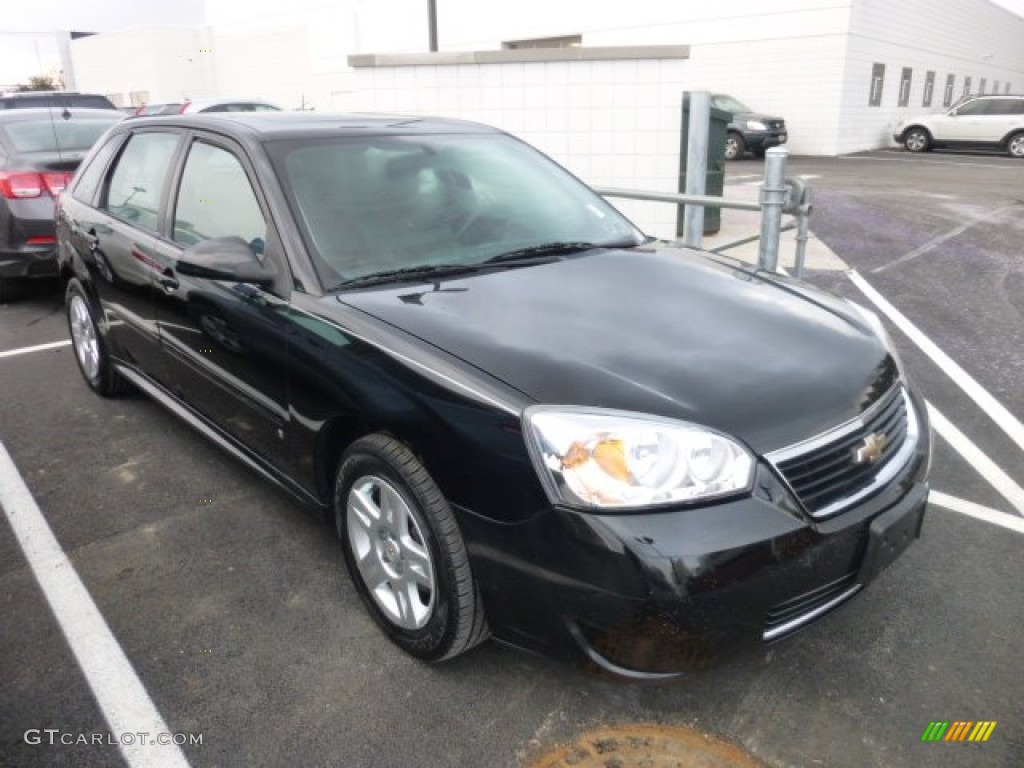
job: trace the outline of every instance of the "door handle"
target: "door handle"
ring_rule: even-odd
[[[90,228],[84,236],[88,245],[88,249],[92,252],[98,251],[99,243],[99,238],[94,228]]]
[[[171,269],[167,268],[157,278],[160,285],[161,285],[165,292],[170,293],[178,289],[180,285],[178,280]]]

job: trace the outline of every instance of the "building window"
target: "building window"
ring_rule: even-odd
[[[965,77],[963,89],[962,94],[962,98],[965,98],[971,94],[971,89],[972,77]]]
[[[922,102],[922,106],[926,107],[930,107],[932,103],[935,77],[935,71],[927,71]]]
[[[882,98],[884,79],[885,65],[881,63],[873,63],[869,102],[869,106],[880,106]]]
[[[943,107],[950,107],[952,103],[955,83],[955,75],[950,73],[947,77],[943,98]]]
[[[1010,82],[1006,82],[1004,86],[1004,94],[1009,94],[1011,91],[1011,86]]]
[[[1000,82],[997,79],[993,84],[993,88],[992,93],[998,95],[999,93]]]
[[[582,35],[568,35],[566,36],[526,39],[520,40],[508,41],[502,42],[502,48],[509,50],[544,48],[554,48],[577,47],[582,44]]]
[[[905,66],[902,70],[898,101],[898,106],[903,107],[908,106],[912,81],[912,69]]]
[[[986,84],[987,82],[985,78],[981,78],[979,86],[979,94],[984,95],[986,91]]]

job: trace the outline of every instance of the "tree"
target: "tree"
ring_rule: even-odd
[[[30,77],[27,84],[19,84],[16,90],[20,92],[41,91],[60,90],[60,85],[53,76],[44,75]]]

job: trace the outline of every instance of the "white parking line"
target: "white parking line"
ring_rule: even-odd
[[[942,414],[931,402],[927,403],[929,415],[934,430],[948,443],[1005,498],[1020,514],[1024,515],[1024,490],[991,459]]]
[[[934,164],[991,168],[1009,169],[1018,170],[1016,166],[1012,163],[1001,164],[987,163],[981,163],[965,161],[949,161],[901,158],[891,157],[859,156],[841,156],[836,159],[851,161],[879,161],[888,163],[899,162],[904,163],[927,164]]]
[[[173,744],[162,745],[154,742],[159,734],[169,734],[169,730],[88,592],[57,541],[4,446],[0,442],[0,503],[30,566],[82,670],[125,760],[131,768],[188,768],[188,763],[179,747]],[[59,722],[60,712],[53,712],[49,726]],[[139,737],[147,733],[146,743]]]
[[[1019,532],[1024,534],[1024,519],[937,491],[930,491],[929,496],[929,503],[956,512]]]
[[[882,272],[910,261],[933,250],[940,245],[958,236],[974,226],[988,221],[1007,210],[1020,206],[1018,201],[989,211],[960,225],[946,233],[938,236],[921,245],[900,257],[888,263],[870,270],[873,274]]]
[[[850,270],[847,274],[854,285],[965,392],[1010,438],[1020,449],[1024,452],[1024,425],[1004,406],[951,358],[926,336],[876,290],[855,270]]]
[[[21,348],[0,352],[0,358],[14,356],[63,347],[71,344],[71,340],[63,340],[65,341],[54,342],[28,347]]]

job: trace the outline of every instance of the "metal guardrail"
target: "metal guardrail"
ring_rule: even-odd
[[[758,202],[734,200],[718,196],[696,195],[605,187],[593,187],[594,191],[603,196],[657,202],[672,203],[676,205],[724,208],[762,212],[760,233],[715,248],[713,252],[717,253],[755,241],[759,241],[758,267],[770,271],[778,271],[779,240],[782,232],[796,229],[795,273],[797,278],[803,279],[805,268],[806,246],[808,238],[808,222],[812,209],[810,187],[799,179],[785,179],[785,169],[788,151],[781,146],[766,151],[765,174]],[[794,220],[785,224],[781,223],[783,213],[794,215]],[[691,245],[700,248],[701,244],[699,237],[697,242]]]

